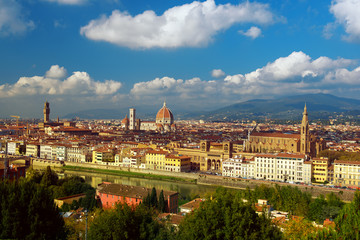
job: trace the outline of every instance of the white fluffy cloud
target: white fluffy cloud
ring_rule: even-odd
[[[170,78],[170,77],[159,78],[146,82],[142,82],[136,83],[131,91],[131,95],[138,100],[149,99],[156,99],[160,96],[166,96],[174,101],[189,104],[195,100],[204,104],[214,104],[221,105],[244,99],[262,98],[292,94],[313,93],[330,93],[337,94],[339,90],[339,86],[350,85],[360,87],[360,66],[352,70],[349,68],[358,62],[342,58],[332,59],[324,56],[314,59],[302,52],[293,52],[289,56],[279,58],[251,72],[243,74],[228,75],[222,80],[205,81],[198,78],[194,78],[186,80]]]
[[[57,65],[53,65],[46,73],[45,76],[22,77],[14,84],[8,84],[0,85],[0,95],[2,98],[29,95],[66,95],[83,96],[87,95],[92,96],[109,95],[114,94],[121,88],[122,84],[119,82],[111,80],[107,80],[103,82],[96,81],[89,77],[89,73],[77,71],[67,78],[63,80],[62,79],[66,77],[66,69]]]
[[[17,1],[13,0],[0,0],[0,35],[2,35],[21,34],[34,28],[34,23],[31,21],[26,19],[23,12],[22,13],[22,8],[21,6]]]
[[[79,5],[83,4],[87,2],[87,0],[42,0],[44,1],[51,2],[55,2],[59,4],[66,5]]]
[[[159,16],[153,11],[149,10],[135,16],[131,16],[126,12],[115,10],[109,17],[103,16],[98,19],[90,21],[87,25],[81,28],[80,33],[90,39],[101,41],[105,41],[122,46],[133,48],[141,48],[145,49],[157,47],[163,48],[190,47],[200,47],[208,44],[218,32],[226,29],[235,24],[243,23],[269,24],[274,22],[274,17],[267,4],[244,2],[237,5],[226,4],[217,6],[214,0],[208,0],[204,2],[195,1],[191,3],[178,6],[169,9]]]
[[[217,78],[219,78],[225,76],[225,73],[220,69],[213,69],[211,73],[212,77]]]
[[[330,9],[330,11],[335,17],[337,21],[345,27],[345,30],[348,35],[345,39],[355,41],[360,41],[360,1],[358,0],[333,0]]]
[[[253,39],[257,38],[262,35],[261,34],[262,32],[260,28],[253,26],[251,28],[244,32],[245,31],[240,31],[238,32],[244,35]]]

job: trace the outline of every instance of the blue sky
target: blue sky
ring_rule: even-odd
[[[293,94],[316,93],[328,93],[343,97],[360,98],[359,92],[360,80],[360,0],[315,1],[311,0],[259,1],[201,1],[93,0],[0,0],[0,117],[7,117],[11,114],[41,118],[43,102],[50,101],[52,117],[82,110],[104,108],[125,108],[137,106],[159,109],[165,99],[173,112],[182,111],[211,110],[234,103],[256,98],[271,98]]]

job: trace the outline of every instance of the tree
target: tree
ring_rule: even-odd
[[[158,222],[154,220],[153,213],[150,209],[145,206],[141,204],[134,209],[129,206],[125,204],[117,204],[115,209],[105,211],[95,218],[89,229],[89,239],[101,239],[105,240],[110,239],[156,239],[160,231],[161,226]]]
[[[43,186],[30,181],[26,181],[22,181],[10,183],[1,181],[0,184],[1,207],[0,218],[0,239],[7,239],[65,239],[66,237],[63,218],[60,215],[52,197],[48,190]]]
[[[153,187],[151,193],[150,198],[150,202],[151,206],[157,208],[158,206],[158,202],[157,195],[155,187]]]
[[[58,181],[58,177],[56,173],[53,171],[52,171],[50,166],[47,166],[46,170],[44,174],[40,183],[45,186],[48,187],[52,185],[56,185]]]
[[[353,201],[349,204],[345,205],[335,220],[336,228],[337,231],[339,235],[342,239],[360,239],[360,192],[356,191],[354,195]]]
[[[196,210],[192,213],[187,215],[179,227],[179,230],[177,235],[179,239],[261,239],[281,239],[282,235],[278,228],[272,225],[269,219],[265,218],[265,214],[258,216],[252,208],[251,205],[243,203],[241,195],[222,188],[218,188],[212,199],[208,199],[200,204],[200,208]]]
[[[158,208],[160,212],[165,212],[166,208],[166,205],[164,197],[163,191],[162,189],[159,195],[159,197]]]

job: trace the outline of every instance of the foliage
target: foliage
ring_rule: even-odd
[[[278,229],[271,224],[270,220],[265,217],[265,214],[258,216],[250,205],[243,203],[240,194],[227,190],[223,188],[219,188],[213,197],[213,199],[208,199],[201,204],[199,209],[190,214],[188,214],[180,225],[178,233],[178,239],[282,239],[282,234]]]
[[[117,204],[115,209],[105,211],[95,218],[89,229],[89,239],[101,239],[105,240],[110,239],[159,239],[160,236],[169,236],[162,232],[160,223],[154,220],[153,216],[153,212],[148,208],[142,204],[138,205],[134,210],[129,206],[125,204]]]
[[[155,187],[153,187],[151,193],[150,198],[150,202],[151,206],[152,206],[156,208],[158,207],[158,202],[157,195]]]
[[[60,215],[51,195],[47,189],[43,186],[30,181],[21,180],[18,182],[0,182],[0,193],[1,197],[0,206],[0,238],[23,239],[65,239],[66,235],[65,233],[64,222]]]
[[[97,205],[97,203],[95,197],[95,190],[89,189],[91,190],[87,190],[86,195],[85,197],[81,198],[77,201],[75,200],[70,204],[64,203],[61,207],[61,211],[63,212],[67,212],[71,210],[75,210],[81,207],[88,210],[88,211],[92,211]]]
[[[284,235],[286,239],[303,239],[315,233],[317,230],[311,222],[312,221],[307,220],[302,217],[298,217],[288,221],[282,226],[284,230]]]
[[[353,201],[349,204],[345,205],[343,209],[340,212],[336,219],[335,218],[336,229],[339,235],[342,239],[360,239],[360,192],[356,191],[354,195],[354,197]]]
[[[159,195],[158,208],[160,212],[165,212],[166,207],[166,203],[164,197],[163,191],[162,189]]]
[[[338,215],[344,204],[340,199],[338,196],[336,196],[333,192],[329,194],[327,194],[326,198],[326,200],[322,194],[318,197],[312,202],[310,204],[309,208],[310,208],[308,216],[309,219],[321,224],[323,223],[325,219],[333,219]]]
[[[248,200],[251,203],[256,203],[258,199],[267,199],[273,207],[275,209],[288,212],[293,215],[306,216],[309,210],[309,205],[311,201],[311,196],[309,193],[305,193],[296,187],[287,186],[281,187],[279,185],[275,185],[275,187],[270,187],[263,185],[257,186],[252,192],[249,188],[241,192],[243,198]]]
[[[337,151],[328,150],[324,150],[319,153],[319,157],[326,157],[332,162],[335,160],[345,160],[356,161],[360,161],[360,153],[358,152]]]

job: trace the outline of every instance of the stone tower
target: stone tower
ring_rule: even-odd
[[[49,117],[50,111],[49,103],[46,101],[44,105],[44,111],[43,109],[44,115],[44,123],[48,123],[50,121]]]
[[[301,132],[300,149],[300,153],[307,154],[311,153],[310,152],[310,142],[309,127],[308,116],[306,104],[305,104],[302,121],[301,126]]]
[[[129,112],[130,118],[129,129],[132,130],[136,130],[136,115],[135,117],[136,112],[135,108],[130,108],[130,114]]]

